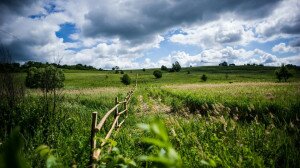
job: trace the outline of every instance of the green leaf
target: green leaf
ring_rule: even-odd
[[[56,165],[57,165],[56,158],[52,155],[50,155],[47,160],[46,162],[47,168],[50,168]]]

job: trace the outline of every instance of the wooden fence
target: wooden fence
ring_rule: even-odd
[[[104,125],[108,117],[112,114],[114,114],[114,121],[113,121],[110,129],[106,135],[105,136],[105,140],[109,139],[114,129],[119,129],[124,122],[125,120],[128,116],[128,105],[131,99],[135,89],[137,87],[137,83],[134,88],[130,91],[128,92],[126,97],[125,97],[124,101],[119,101],[117,96],[115,99],[115,106],[107,112],[106,113],[98,124],[97,123],[97,112],[93,112],[92,115],[91,139],[90,141],[91,149],[90,162],[90,166],[94,168],[95,167],[96,167],[95,161],[96,162],[99,160],[101,152],[101,148],[106,144],[106,141],[103,141],[97,149],[97,144],[95,138],[96,133],[99,132]],[[119,123],[119,119],[122,114],[126,114],[125,119],[124,119],[120,122]],[[121,110],[123,104],[123,110],[119,112],[120,108]]]

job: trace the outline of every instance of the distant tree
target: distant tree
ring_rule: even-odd
[[[280,68],[275,71],[276,78],[277,78],[280,83],[283,79],[285,83],[286,81],[287,83],[287,81],[291,76],[292,78],[292,75],[287,67],[288,66],[282,65]]]
[[[190,74],[191,73],[189,69],[187,72],[187,74]]]
[[[122,74],[124,74],[124,71],[122,70],[119,72]]]
[[[172,64],[172,67],[171,72],[179,72],[181,70],[181,66],[177,60],[176,62]]]
[[[144,72],[147,70],[144,68],[141,70]]]
[[[236,64],[233,63],[229,64],[229,66],[236,66],[234,65]]]
[[[119,70],[115,70],[115,74],[119,74]]]
[[[153,74],[157,79],[162,77],[162,72],[159,70],[155,70],[153,73]]]
[[[131,79],[128,74],[124,74],[121,78],[121,82],[126,85],[129,85],[131,83]]]
[[[207,82],[207,77],[204,73],[201,77],[201,80],[205,82],[206,80]]]
[[[119,70],[120,69],[119,66],[114,66],[116,67],[112,67],[112,70]]]
[[[167,71],[168,69],[166,66],[162,65],[161,68],[162,71]]]
[[[228,63],[225,61],[221,63],[220,62],[219,66],[228,66]]]

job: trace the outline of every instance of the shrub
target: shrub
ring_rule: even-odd
[[[144,68],[141,70],[144,72],[147,70]]]
[[[207,77],[204,73],[201,77],[201,80],[205,82],[207,79]]]
[[[161,70],[166,71],[169,69],[165,66],[163,64],[161,67]]]
[[[283,65],[281,67],[275,71],[276,78],[277,78],[280,83],[283,79],[285,83],[286,81],[287,83],[288,78],[292,77],[292,75],[288,69],[287,66]]]
[[[159,70],[155,70],[153,73],[153,74],[157,79],[162,77],[162,72]]]
[[[187,74],[190,74],[191,73],[189,69],[187,72]]]
[[[124,74],[121,78],[121,82],[126,85],[129,85],[131,83],[131,79],[128,74]]]
[[[124,74],[124,72],[125,71],[121,70],[121,74]]]
[[[179,72],[181,70],[181,66],[177,60],[176,62],[172,64],[172,67],[171,72]]]
[[[45,68],[41,68],[37,69],[36,67],[32,67],[28,70],[26,78],[26,86],[30,88],[39,88],[43,91],[47,92],[55,90],[57,88],[62,88],[64,85],[63,81],[64,83],[65,78],[64,74],[62,70],[51,65]]]

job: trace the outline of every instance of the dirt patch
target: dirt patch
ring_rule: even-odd
[[[170,107],[162,103],[160,99],[155,99],[151,98],[146,100],[143,99],[145,98],[141,95],[139,95],[138,98],[138,105],[136,111],[138,111],[139,114],[147,114],[164,113],[169,113],[171,109]]]

